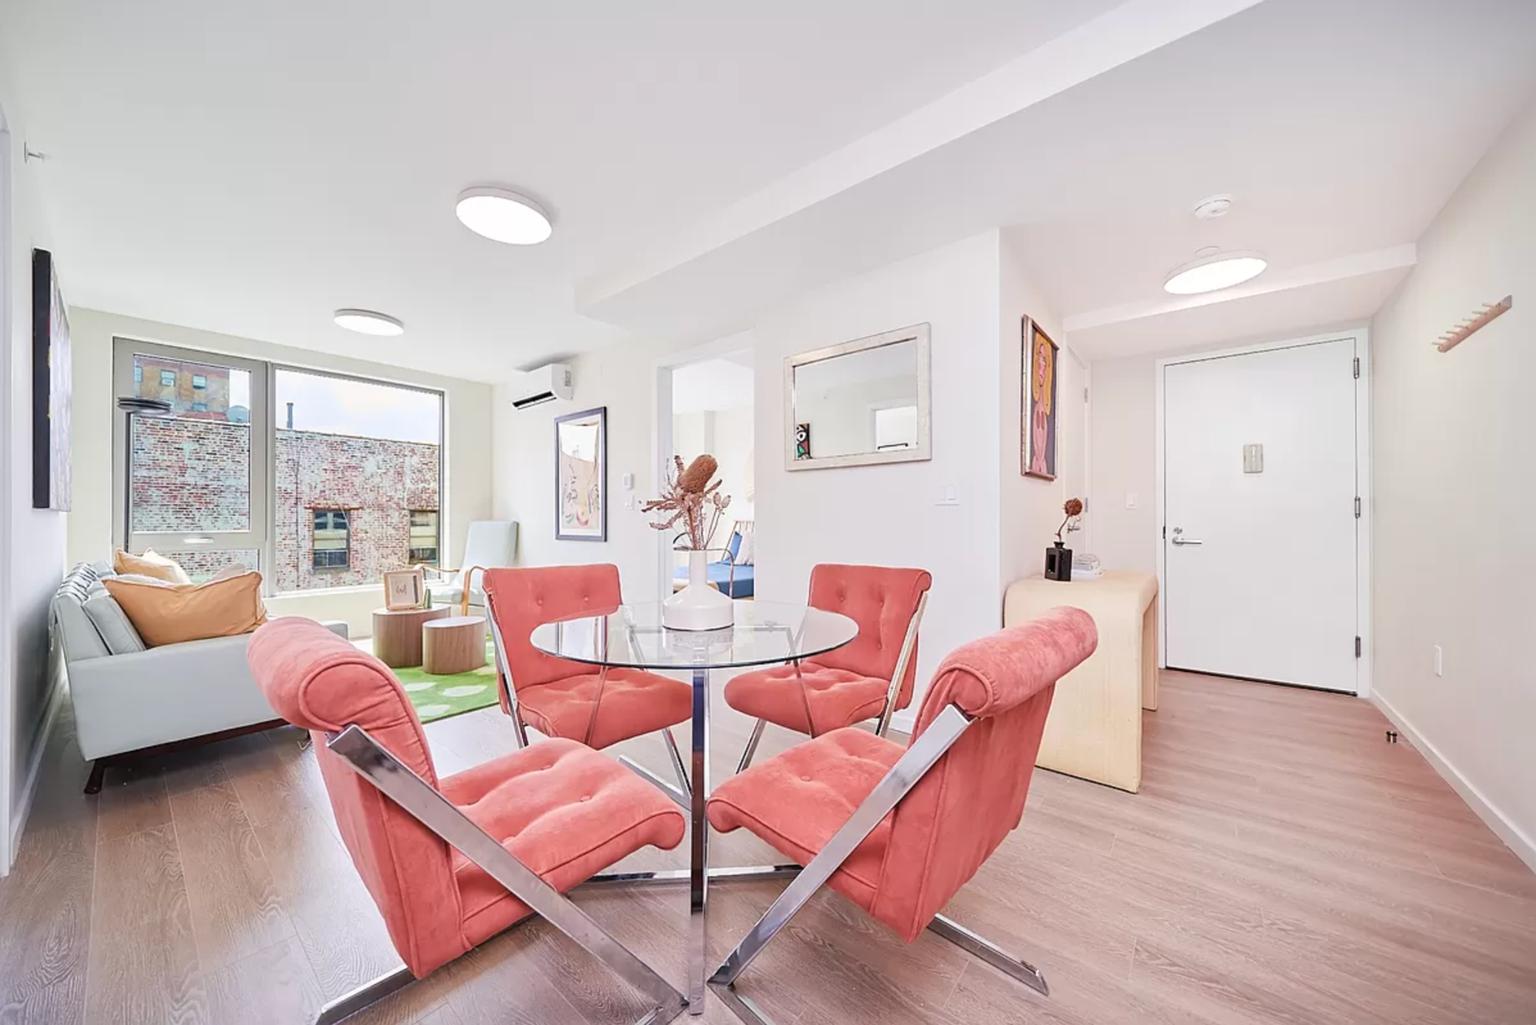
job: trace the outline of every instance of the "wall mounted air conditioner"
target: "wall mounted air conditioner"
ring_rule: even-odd
[[[519,410],[557,399],[570,399],[573,394],[573,374],[569,364],[551,364],[525,373],[516,383],[512,405]]]

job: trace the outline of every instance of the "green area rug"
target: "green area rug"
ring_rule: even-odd
[[[428,674],[419,666],[392,669],[411,701],[421,722],[427,723],[491,706],[498,702],[493,649],[487,640],[487,665],[464,673],[449,675]],[[371,652],[371,641],[366,639],[355,642],[359,648]]]

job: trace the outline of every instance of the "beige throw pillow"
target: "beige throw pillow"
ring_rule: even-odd
[[[265,622],[266,616],[261,597],[261,575],[255,571],[241,575],[198,585],[186,584],[169,586],[107,578],[103,582],[147,646],[153,647],[187,641],[249,633]]]
[[[116,574],[128,574],[148,576],[163,580],[173,584],[187,584],[191,582],[189,577],[178,563],[151,550],[146,550],[142,556],[136,556],[123,550],[119,550],[114,553],[113,567]]]

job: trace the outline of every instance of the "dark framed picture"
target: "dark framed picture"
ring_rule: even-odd
[[[33,249],[32,327],[32,372],[33,508],[67,511],[71,508],[70,429],[71,354],[69,327],[52,257],[47,250]]]
[[[556,468],[556,509],[555,536],[557,540],[606,541],[606,407],[598,407],[555,418]]]
[[[1024,317],[1021,324],[1021,471],[1023,475],[1053,481],[1056,476],[1057,430],[1057,373],[1058,347],[1032,318]]]

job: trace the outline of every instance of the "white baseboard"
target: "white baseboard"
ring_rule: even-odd
[[[54,677],[54,684],[39,732],[37,742],[27,767],[19,802],[15,809],[8,844],[6,861],[0,876],[7,874],[18,857],[23,832],[31,811],[39,784],[41,771],[58,714],[63,704],[65,689],[61,673]]]
[[[1428,762],[1478,816],[1532,871],[1536,873],[1536,841],[1493,804],[1408,720],[1377,691],[1369,699],[1397,728],[1400,734],[1422,753]]]

